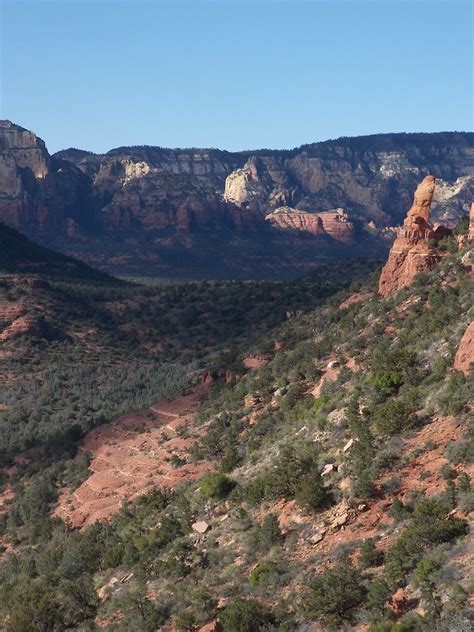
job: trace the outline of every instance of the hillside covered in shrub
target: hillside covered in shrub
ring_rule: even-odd
[[[442,244],[447,256],[431,271],[416,277],[412,285],[384,299],[378,295],[373,263],[324,268],[314,275],[289,283],[256,282],[171,284],[154,287],[101,287],[52,281],[39,288],[3,277],[0,298],[5,334],[14,308],[47,322],[50,334],[10,336],[3,344],[2,431],[3,487],[1,523],[0,612],[8,632],[76,630],[143,631],[365,630],[373,632],[469,630],[473,623],[468,607],[472,550],[467,536],[472,509],[472,373],[455,368],[459,343],[473,316],[472,244],[447,237]],[[78,531],[52,513],[67,491],[74,509],[74,491],[91,478],[91,454],[81,448],[84,435],[118,416],[188,392],[204,382],[203,395],[181,425],[165,427],[156,449],[168,445],[171,471],[205,462],[207,471],[198,479],[152,488],[127,502],[113,516]],[[146,430],[134,427],[126,431],[141,437]]]

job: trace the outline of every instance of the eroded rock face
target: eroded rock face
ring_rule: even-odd
[[[248,159],[244,166],[230,173],[226,178],[224,192],[224,200],[232,203],[239,207],[243,207],[254,211],[263,214],[269,209],[288,204],[294,193],[290,189],[290,180],[284,164],[281,160],[275,157],[254,157]]]
[[[264,219],[280,229],[305,232],[314,236],[328,236],[338,241],[348,244],[354,243],[354,237],[355,233],[353,224],[343,209],[313,213],[303,211],[293,208],[287,206],[283,206],[268,214]]]
[[[336,240],[350,245],[354,243],[355,239],[355,232],[354,225],[350,220],[348,215],[343,209],[339,208],[332,211],[328,211],[319,213],[322,223],[324,231],[331,237]]]
[[[384,297],[412,283],[415,276],[420,273],[429,271],[440,261],[443,256],[436,247],[436,242],[443,237],[451,233],[449,229],[440,225],[432,226],[429,222],[430,211],[437,178],[433,176],[426,176],[417,189],[414,196],[414,201],[391,249],[387,262],[382,270],[379,285],[379,294]]]
[[[321,218],[315,213],[304,212],[287,206],[277,208],[274,212],[267,214],[264,220],[268,221],[278,228],[285,230],[300,231],[308,233],[315,236],[325,234]]]
[[[474,321],[467,328],[462,337],[454,361],[454,368],[462,372],[467,375],[470,371],[471,364],[474,363]]]
[[[0,121],[0,221],[25,231],[39,234],[66,232],[67,217],[74,217],[81,214],[87,183],[82,173],[72,164],[50,159],[44,142],[33,133],[8,121]]]

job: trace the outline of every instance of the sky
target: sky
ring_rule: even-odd
[[[102,153],[115,146],[148,144],[169,147],[217,147],[229,150],[264,148],[290,148],[328,138],[385,132],[412,131],[473,130],[472,19],[473,5],[470,0],[171,0],[56,0],[0,0],[0,116],[34,131],[45,140],[50,152],[72,146]]]

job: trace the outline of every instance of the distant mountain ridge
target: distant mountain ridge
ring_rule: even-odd
[[[429,134],[385,134],[325,141],[290,150],[263,150],[232,152],[216,149],[168,149],[150,146],[118,147],[102,155],[73,148],[49,155],[43,141],[28,131],[6,120],[0,123],[0,220],[46,243],[112,271],[166,271],[191,274],[201,267],[207,275],[227,269],[227,275],[269,275],[307,269],[325,258],[375,254],[384,249],[384,230],[401,222],[413,190],[420,178],[431,173],[439,179],[433,206],[433,219],[454,225],[466,213],[474,196],[474,133],[444,132]],[[343,233],[338,229],[301,229],[301,212],[315,214],[334,212],[338,208],[348,219]],[[274,212],[284,207],[288,220],[282,225],[274,221]],[[349,224],[354,232],[347,235]]]

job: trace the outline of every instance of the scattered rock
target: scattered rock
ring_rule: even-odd
[[[351,515],[351,510],[346,500],[344,500],[337,506],[336,506],[330,515],[327,520],[330,527],[335,528],[340,527],[344,525],[348,522]]]
[[[347,512],[335,517],[332,523],[332,525],[336,526],[340,526],[344,525],[348,522],[349,518],[349,514],[350,513]]]

